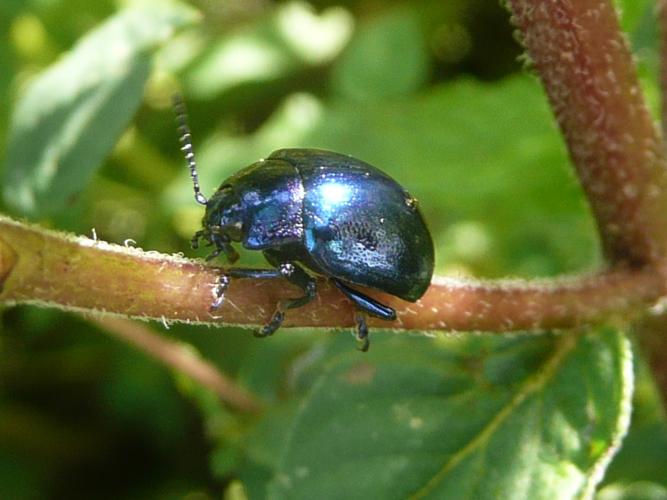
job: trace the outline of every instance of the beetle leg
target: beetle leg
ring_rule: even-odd
[[[226,270],[222,268],[214,268],[220,271],[220,274],[217,279],[213,294],[215,298],[210,307],[210,311],[215,311],[221,307],[224,301],[224,295],[228,287],[231,278],[278,278],[282,276],[278,270],[274,269],[256,269],[234,268]]]
[[[304,294],[302,297],[280,300],[271,319],[260,331],[254,334],[258,337],[264,337],[272,335],[281,325],[285,316],[285,312],[289,309],[300,307],[314,299],[316,292],[316,281],[295,263],[287,262],[278,265],[276,269],[257,269],[235,268],[228,269],[218,281],[215,291],[216,298],[211,309],[219,308],[222,304],[224,294],[231,278],[259,278],[270,279],[283,277],[304,290]]]
[[[205,258],[206,261],[210,261],[214,259],[224,252],[226,257],[229,264],[235,263],[238,259],[239,255],[233,247],[229,244],[225,244],[218,247],[210,254]]]
[[[223,250],[226,256],[227,260],[229,264],[233,264],[239,259],[239,255],[238,253],[231,244],[227,243],[223,246]]]
[[[212,253],[207,256],[206,257],[205,259],[207,262],[212,260],[219,256],[222,252],[222,249],[220,248],[216,248]]]
[[[304,295],[298,298],[286,299],[279,301],[271,320],[254,336],[263,337],[271,335],[279,328],[283,321],[285,316],[285,312],[289,309],[301,307],[314,299],[316,292],[316,281],[294,262],[285,262],[277,265],[277,271],[291,283],[303,289]]]
[[[368,327],[366,321],[366,313],[361,311],[357,311],[355,315],[355,320],[357,328],[357,340],[359,344],[358,349],[363,352],[368,352],[370,342],[368,336]]]
[[[214,233],[209,235],[209,245],[214,244],[216,248],[213,252],[206,257],[206,261],[209,261],[217,257],[224,252],[228,262],[231,264],[235,263],[238,259],[239,255],[230,242],[228,238],[217,233]],[[205,236],[205,231],[198,231],[193,238],[193,246],[201,238]]]
[[[199,246],[199,240],[204,237],[205,231],[203,230],[198,230],[193,236],[191,240],[191,247],[196,250]]]
[[[333,279],[334,284],[354,303],[357,308],[375,317],[385,320],[392,321],[396,319],[396,314],[394,309],[388,306],[384,305],[359,291],[351,288],[337,279]]]
[[[351,288],[337,279],[333,279],[334,284],[354,303],[357,309],[355,316],[355,320],[357,331],[357,339],[360,345],[359,350],[366,352],[369,347],[368,329],[366,320],[367,315],[371,315],[385,320],[392,321],[396,319],[396,314],[394,309],[381,303],[362,293]]]
[[[212,311],[219,309],[222,305],[224,301],[224,296],[229,284],[230,279],[224,272],[224,270],[220,269],[220,273],[216,281],[216,285],[213,291],[213,294],[215,298],[214,302],[211,304],[210,309]]]

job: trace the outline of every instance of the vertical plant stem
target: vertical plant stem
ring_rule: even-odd
[[[663,138],[667,136],[667,0],[659,0],[657,10],[660,38],[660,77],[661,99],[661,119]]]
[[[627,42],[621,33],[616,13],[611,0],[509,0],[513,21],[519,29],[530,58],[540,76],[568,146],[569,152],[596,218],[606,257],[612,263],[639,265],[657,261],[667,255],[667,164],[663,142],[653,123],[644,102]]]

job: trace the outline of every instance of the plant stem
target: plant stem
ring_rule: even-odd
[[[200,262],[59,233],[28,225],[0,216],[0,242],[20,257],[11,269],[3,269],[8,276],[0,296],[0,302],[29,303],[90,312],[101,311],[135,318],[228,325],[258,326],[268,322],[279,299],[299,293],[283,280],[233,280],[222,308],[214,314],[209,311],[219,271]],[[375,292],[370,293],[397,310],[398,318],[393,324],[374,319],[370,324],[399,329],[481,331],[502,332],[544,328],[564,328],[582,325],[616,315],[627,316],[661,297],[664,283],[660,275],[651,270],[618,269],[599,275],[548,281],[504,281],[490,282],[449,279],[435,279],[427,294],[417,303],[408,303],[391,296]],[[354,310],[350,302],[325,279],[319,279],[317,300],[307,306],[289,311],[284,326],[348,327],[353,325]]]
[[[187,345],[163,337],[147,326],[136,322],[120,318],[97,316],[92,316],[88,319],[96,324],[106,332],[124,341],[149,354],[154,358],[184,374],[216,393],[221,399],[232,407],[245,412],[257,412],[261,407],[257,399],[218,370],[214,365],[202,358]]]
[[[661,98],[661,119],[663,138],[667,136],[667,0],[658,0],[657,11],[660,39],[660,76]]]
[[[638,266],[663,259],[667,254],[667,162],[665,158],[665,147],[645,105],[627,43],[621,32],[612,2],[604,0],[509,0],[513,21],[518,28],[533,64],[540,76],[561,129],[566,140],[570,155],[595,214],[605,253],[611,263],[623,262]]]

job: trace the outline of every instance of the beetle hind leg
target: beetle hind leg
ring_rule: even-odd
[[[333,279],[334,285],[348,298],[353,302],[357,309],[355,316],[355,320],[357,335],[357,339],[360,345],[359,350],[366,352],[369,347],[368,329],[366,321],[368,315],[389,321],[396,320],[396,315],[395,310],[356,290],[351,288],[337,279]]]
[[[368,327],[366,322],[367,314],[361,311],[357,311],[355,315],[355,320],[357,332],[356,336],[359,345],[358,349],[363,352],[367,352],[369,348],[370,342],[368,336]]]

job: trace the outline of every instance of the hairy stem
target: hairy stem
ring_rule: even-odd
[[[163,337],[147,326],[136,322],[121,318],[93,316],[88,318],[109,334],[126,342],[147,353],[164,364],[186,375],[217,394],[220,399],[236,409],[246,412],[257,412],[261,407],[257,399],[218,370],[214,365],[198,356],[189,346]]]
[[[227,292],[223,307],[215,313],[209,311],[219,271],[200,262],[63,234],[16,222],[0,216],[0,244],[20,256],[9,269],[4,269],[5,279],[0,302],[12,303],[33,303],[75,310],[102,311],[137,318],[216,324],[258,326],[268,321],[278,300],[295,295],[300,292],[282,280],[233,280]],[[618,314],[625,316],[660,297],[664,290],[662,278],[653,271],[619,269],[600,275],[540,282],[508,281],[488,282],[447,279],[436,279],[424,297],[414,304],[380,293],[370,293],[397,310],[398,318],[393,324],[373,319],[372,324],[399,329],[480,331],[501,332],[541,328],[563,328],[577,326]],[[284,326],[348,327],[353,325],[354,310],[350,302],[326,280],[319,279],[317,300],[307,306],[289,312]]]
[[[658,22],[660,35],[660,76],[661,98],[661,119],[663,138],[667,136],[667,0],[659,0],[657,7]]]
[[[561,129],[566,140],[570,155],[594,212],[607,258],[612,262],[625,262],[636,265],[662,260],[667,253],[667,164],[664,145],[645,105],[627,43],[620,30],[614,6],[610,0],[509,0],[513,21],[517,26],[530,58],[540,76]]]

